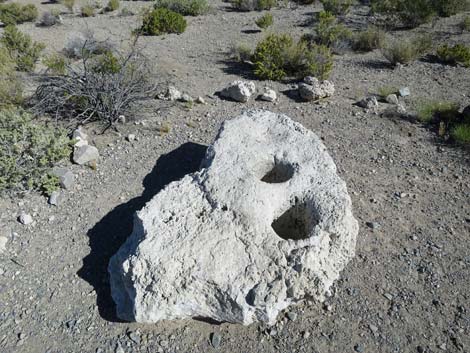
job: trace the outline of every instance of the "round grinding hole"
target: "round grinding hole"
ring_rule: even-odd
[[[319,222],[317,214],[314,210],[305,203],[296,203],[272,223],[272,227],[278,236],[286,240],[296,240],[307,239],[314,228]]]
[[[294,169],[292,165],[288,164],[289,163],[276,162],[269,172],[265,174],[261,180],[266,183],[283,183],[291,179],[294,173]]]

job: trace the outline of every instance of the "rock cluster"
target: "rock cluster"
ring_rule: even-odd
[[[298,85],[298,91],[300,98],[306,101],[312,101],[320,99],[329,97],[333,95],[335,91],[335,88],[333,83],[327,80],[321,81],[314,77],[309,76],[304,78],[304,81]]]
[[[165,319],[208,318],[223,322],[247,324],[258,321],[274,324],[280,311],[303,300],[323,300],[342,270],[354,255],[358,224],[352,214],[351,203],[345,183],[337,174],[335,164],[319,138],[312,132],[285,116],[265,111],[251,110],[236,118],[224,122],[215,141],[208,149],[199,171],[169,184],[135,215],[133,232],[109,263],[111,289],[119,317],[124,320],[150,323]]]

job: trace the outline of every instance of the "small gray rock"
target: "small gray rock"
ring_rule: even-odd
[[[59,202],[60,192],[58,191],[53,191],[49,197],[48,202],[51,205],[58,206]]]
[[[250,81],[235,81],[221,91],[221,96],[227,98],[231,99],[235,101],[244,103],[248,101],[255,92],[256,88],[254,83]]]
[[[391,94],[389,95],[385,98],[385,99],[387,103],[391,104],[398,105],[399,101],[397,95],[395,94]]]
[[[277,96],[276,92],[268,87],[264,87],[264,91],[263,92],[259,97],[259,99],[265,101],[269,102],[273,102],[276,101],[277,97]]]
[[[130,142],[134,142],[136,139],[136,135],[134,134],[129,134],[128,136],[127,134],[126,140]]]
[[[202,104],[206,104],[206,102],[203,97],[199,96],[198,96],[196,100],[196,103]]]
[[[4,236],[0,236],[0,254],[6,251],[6,245],[8,241],[8,238]]]
[[[399,89],[399,95],[402,97],[410,96],[410,91],[409,87],[403,87]]]
[[[97,161],[99,158],[99,153],[96,147],[88,145],[86,145],[74,149],[73,157],[73,161],[77,164],[82,165],[89,163],[93,161]]]
[[[303,82],[299,83],[298,88],[299,97],[306,101],[314,101],[320,99],[329,97],[333,95],[335,91],[334,83],[326,80],[321,82],[317,79],[313,77],[306,77]]]
[[[194,100],[189,94],[185,93],[183,94],[182,94],[180,99],[179,99],[181,102],[192,103]]]
[[[378,229],[380,228],[380,224],[376,222],[366,222],[366,224],[369,228],[375,230],[373,229]]]
[[[216,332],[213,332],[211,336],[211,343],[214,348],[218,348],[220,346],[222,338],[220,334]]]
[[[18,220],[21,224],[25,225],[29,225],[29,224],[33,223],[33,219],[32,216],[23,212],[22,212],[18,218]]]
[[[371,96],[363,99],[357,103],[358,106],[369,110],[374,110],[378,108],[378,101],[376,97],[375,96]]]
[[[62,188],[67,189],[71,189],[74,184],[74,175],[69,169],[60,167],[54,167],[52,171],[53,175],[54,175],[59,179],[59,183]]]
[[[88,140],[88,135],[83,131],[81,127],[80,127],[73,131],[72,137],[73,139],[77,139]]]
[[[354,347],[354,350],[359,353],[363,353],[364,351],[364,349],[362,345],[358,344],[357,343]]]
[[[287,318],[288,316],[289,320],[294,321],[296,321],[298,316],[298,314],[294,312],[289,311],[287,314]]]

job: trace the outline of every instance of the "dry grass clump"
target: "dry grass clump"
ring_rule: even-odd
[[[388,39],[381,51],[384,56],[392,65],[403,64],[407,64],[414,61],[428,52],[432,47],[432,37],[425,35],[420,35],[409,38],[393,39]]]

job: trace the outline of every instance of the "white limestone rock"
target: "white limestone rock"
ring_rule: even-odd
[[[335,88],[333,83],[329,81],[325,80],[320,82],[317,78],[309,76],[304,78],[303,82],[298,85],[298,91],[299,95],[303,100],[308,101],[312,101],[329,97],[333,95],[335,91]]]
[[[159,99],[169,101],[174,101],[178,100],[182,98],[182,93],[176,88],[175,87],[170,85],[167,88],[164,92],[159,94],[157,97]]]
[[[109,263],[111,289],[119,317],[124,320],[151,323],[166,319],[207,318],[223,322],[247,324],[258,321],[274,324],[280,311],[304,300],[323,300],[329,293],[330,288],[348,262],[354,255],[358,224],[352,214],[351,201],[344,181],[337,175],[335,164],[319,138],[312,132],[285,116],[265,111],[251,110],[236,118],[224,122],[215,141],[208,149],[200,170],[168,185],[135,215],[133,232]]]
[[[250,81],[234,81],[227,87],[221,91],[221,96],[227,98],[231,99],[235,101],[244,103],[248,101],[252,95],[256,92],[256,88],[254,83]]]
[[[265,101],[270,102],[274,102],[277,100],[277,96],[276,91],[268,87],[264,87],[264,89],[262,93],[259,97],[259,99]]]

